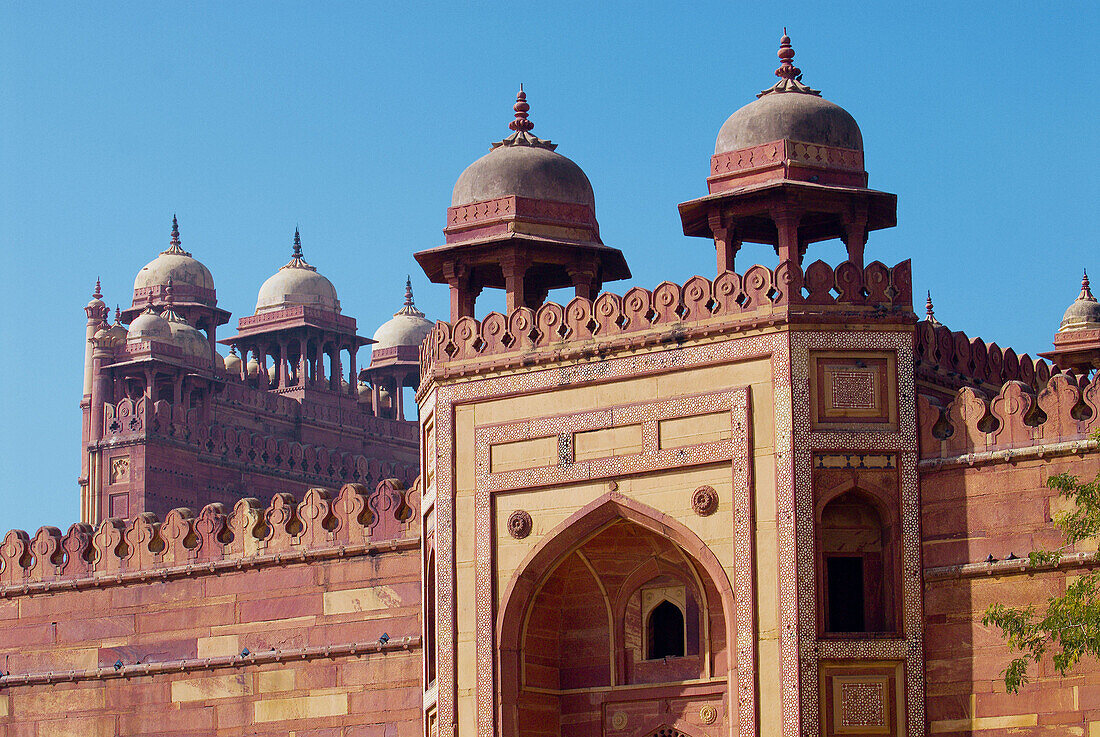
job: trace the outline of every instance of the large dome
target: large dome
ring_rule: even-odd
[[[1058,332],[1067,332],[1079,330],[1087,330],[1100,328],[1100,304],[1091,292],[1087,273],[1083,276],[1081,292],[1075,301],[1069,306],[1065,312]]]
[[[510,196],[517,196],[532,199],[586,205],[595,209],[593,187],[582,169],[570,159],[555,152],[556,144],[530,134],[533,124],[528,118],[526,96],[521,89],[514,107],[516,116],[509,126],[514,132],[502,141],[495,143],[489,153],[475,161],[465,169],[456,182],[452,195],[452,207]]]
[[[178,225],[174,215],[171,243],[170,247],[141,269],[135,278],[134,291],[145,288],[166,286],[170,279],[178,287],[182,285],[213,291],[215,289],[213,277],[208,268],[182,249],[179,237]]]
[[[296,228],[292,260],[272,276],[266,280],[259,290],[256,308],[256,315],[262,313],[299,305],[312,306],[335,312],[340,312],[339,302],[335,288],[330,281],[305,261],[302,255],[299,233]]]
[[[820,97],[820,92],[809,87],[801,82],[801,71],[793,65],[794,52],[788,36],[783,35],[778,55],[782,63],[775,73],[780,79],[776,84],[760,93],[757,100],[744,106],[731,115],[720,128],[715,147],[715,155],[780,140],[789,140],[861,151],[863,147],[862,135],[854,118],[841,107]]]
[[[374,334],[373,338],[375,342],[371,347],[374,352],[399,346],[419,346],[425,339],[432,329],[433,323],[425,318],[424,314],[415,307],[412,294],[411,280],[407,280],[405,302],[404,306],[388,321],[380,326]]]

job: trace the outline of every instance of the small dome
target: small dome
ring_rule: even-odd
[[[260,373],[259,361],[253,356],[247,361],[247,375],[250,377],[257,377]]]
[[[372,400],[372,389],[369,384],[363,383],[358,383],[358,401],[361,403],[370,403]]]
[[[134,291],[148,287],[165,286],[170,279],[177,285],[186,285],[212,291],[214,290],[214,280],[208,268],[181,248],[177,222],[174,215],[171,246],[139,271],[134,281]]]
[[[509,196],[586,205],[594,209],[594,193],[590,182],[581,168],[571,160],[546,148],[530,145],[500,145],[468,166],[459,177],[453,189],[452,207]]]
[[[171,340],[172,344],[180,348],[185,356],[211,360],[211,349],[208,339],[203,333],[192,326],[183,318],[174,312],[170,306],[165,312],[165,320],[169,323],[172,335]]]
[[[778,54],[782,65],[774,72],[780,79],[774,86],[760,93],[757,100],[746,105],[732,114],[721,127],[716,141],[715,155],[783,139],[862,151],[863,143],[861,132],[854,118],[841,107],[820,97],[820,92],[809,87],[801,82],[801,71],[793,65],[794,54],[789,37],[784,34]]]
[[[509,126],[514,132],[502,141],[494,143],[489,153],[469,165],[459,177],[453,189],[452,207],[509,196],[586,205],[595,209],[593,188],[583,170],[571,160],[555,152],[556,145],[529,133],[534,124],[528,118],[526,96],[521,88],[514,106],[515,118]]]
[[[161,342],[171,342],[172,336],[172,329],[167,321],[150,307],[148,307],[132,321],[127,332],[127,340],[132,342],[153,340]]]
[[[433,323],[425,318],[424,313],[418,310],[414,305],[411,283],[411,279],[407,279],[404,306],[389,320],[381,325],[374,334],[373,338],[376,342],[371,347],[373,352],[398,346],[419,346],[425,339],[432,329]]]
[[[725,121],[718,134],[715,149],[716,154],[742,149],[782,139],[863,151],[862,135],[854,118],[841,107],[818,96],[794,93],[777,93],[766,95],[736,111]]]
[[[1100,304],[1091,292],[1087,273],[1083,276],[1081,292],[1077,298],[1067,309],[1060,324],[1059,333],[1072,331],[1096,329],[1100,328]]]
[[[241,367],[241,359],[236,353],[234,348],[231,348],[229,355],[224,358],[224,366],[227,372],[238,377],[240,375]]]
[[[263,283],[259,291],[255,314],[262,313],[299,305],[313,306],[336,312],[341,311],[335,288],[329,280],[317,272],[315,268],[307,263],[302,256],[299,232],[296,229],[293,255],[290,262]]]

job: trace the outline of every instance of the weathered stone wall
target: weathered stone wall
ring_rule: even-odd
[[[356,735],[414,737],[421,734],[420,545],[408,494],[397,485],[383,483],[373,494],[349,485],[334,499],[316,489],[299,505],[278,497],[248,525],[237,524],[238,511],[211,529],[209,512],[196,520],[176,514],[163,525],[147,517],[117,526],[109,519],[93,535],[88,550],[69,545],[87,564],[82,572],[65,571],[66,555],[51,555],[41,534],[24,547],[19,534],[9,533],[0,551],[4,566],[0,591],[0,732],[4,737],[54,735]]]
[[[1060,374],[1036,397],[1019,384],[1008,383],[993,400],[965,389],[938,415],[934,405],[923,403],[921,481],[926,633],[927,704],[930,732],[937,735],[1081,735],[1091,737],[1100,733],[1100,668],[1093,659],[1080,663],[1066,679],[1056,675],[1049,657],[1028,672],[1032,680],[1015,695],[1005,693],[1003,670],[1013,656],[996,628],[981,625],[982,614],[991,603],[1042,607],[1048,597],[1061,594],[1070,581],[1098,565],[1094,545],[1065,550],[1062,565],[1033,569],[1026,564],[1029,550],[1059,548],[1066,541],[1049,520],[1070,503],[1045,485],[1048,478],[1064,471],[1090,481],[1100,470],[1100,452],[1088,435],[1098,424],[1096,415],[1081,408],[1094,406],[1098,382],[1080,388]]]

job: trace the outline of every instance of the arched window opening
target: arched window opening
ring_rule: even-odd
[[[685,621],[683,613],[680,608],[666,600],[659,604],[650,612],[647,623],[647,659],[652,660],[662,659],[668,657],[683,657],[685,653]]]
[[[895,623],[892,580],[894,571],[892,536],[876,508],[859,492],[848,492],[831,501],[822,511],[820,526],[821,564],[820,568],[824,627],[825,633],[853,633],[894,631]]]

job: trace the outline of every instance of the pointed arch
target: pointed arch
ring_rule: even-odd
[[[521,686],[519,675],[523,661],[522,640],[527,612],[544,579],[549,576],[566,556],[618,521],[630,522],[674,544],[697,569],[706,576],[716,592],[724,626],[724,641],[729,653],[736,652],[736,614],[733,588],[725,569],[709,547],[690,529],[672,517],[614,491],[609,491],[578,510],[552,530],[524,557],[504,589],[496,625],[497,658],[496,673],[498,722],[505,737],[518,735],[515,708],[520,696]],[[723,672],[714,674],[726,678],[730,712],[736,714],[736,658],[727,656]]]

